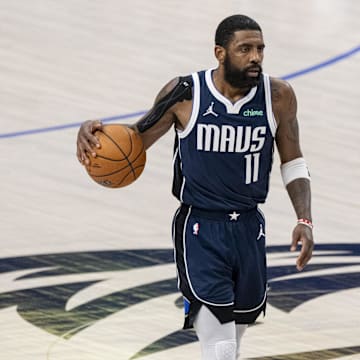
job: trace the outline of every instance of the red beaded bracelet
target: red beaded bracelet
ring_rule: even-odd
[[[298,225],[299,224],[302,224],[307,226],[312,229],[313,229],[314,225],[313,224],[310,220],[303,218],[301,218],[297,220]]]

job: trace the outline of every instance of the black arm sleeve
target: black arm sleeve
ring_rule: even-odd
[[[157,102],[149,113],[138,123],[137,122],[137,127],[140,133],[145,131],[150,128],[157,123],[168,109],[176,103],[186,100],[192,100],[192,91],[193,83],[192,76],[190,75],[185,77],[180,77],[178,83],[173,90],[166,95]]]

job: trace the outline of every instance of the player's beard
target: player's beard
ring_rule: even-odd
[[[250,88],[258,85],[259,84],[262,72],[262,68],[261,65],[255,64],[249,66],[245,68],[235,68],[230,59],[229,56],[226,55],[223,66],[224,66],[224,72],[225,80],[232,86],[236,88]],[[253,68],[259,69],[259,75],[255,77],[249,76],[246,72]]]

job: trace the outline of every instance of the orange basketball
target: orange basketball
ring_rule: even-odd
[[[135,181],[142,173],[146,162],[146,152],[141,137],[133,130],[123,125],[116,124],[103,125],[101,132],[96,130],[95,135],[99,140],[102,148],[96,150],[97,157],[88,156],[90,160],[90,164],[86,165],[86,169],[91,178],[97,183],[106,187],[115,188],[123,187],[128,185]]]

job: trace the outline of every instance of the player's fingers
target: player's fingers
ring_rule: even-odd
[[[303,269],[310,260],[312,256],[313,243],[310,241],[303,241],[303,245],[301,251],[297,259],[296,265],[297,263],[297,268],[300,272]]]
[[[82,164],[83,164],[83,160],[78,147],[77,148],[76,154],[78,161]]]
[[[298,244],[299,240],[294,234],[293,236],[292,242],[291,244],[290,251],[294,252],[295,251],[296,251]]]
[[[102,130],[103,125],[101,121],[99,120],[94,120],[96,121],[92,121],[90,125],[91,125],[90,133],[88,134],[89,142],[91,143],[98,148],[102,147],[101,146],[101,145],[98,138],[94,135],[93,134],[98,130]]]
[[[79,140],[80,140],[82,144],[86,149],[86,151],[87,151],[92,154],[94,152],[96,157],[96,154],[93,149],[93,147],[101,148],[99,147],[101,147],[100,143],[98,139],[92,132],[93,131],[88,131],[81,135]]]
[[[307,256],[303,258],[298,258],[297,263],[296,261],[296,266],[298,270],[298,271],[302,271],[310,260],[312,256]]]
[[[95,142],[98,141],[96,137],[92,135],[91,136],[91,142],[88,136],[84,137],[85,136],[80,136],[79,139],[79,147],[81,154],[81,156],[85,158],[87,157],[87,153],[94,157],[96,157],[96,152],[94,149]]]
[[[296,265],[298,271],[302,271],[305,266],[307,262],[306,263],[306,258],[304,257],[299,256],[297,259],[296,264]]]
[[[89,153],[93,153],[92,147],[95,147],[100,148],[101,146],[99,140],[94,134],[97,130],[101,130],[103,125],[102,125],[101,121],[97,120],[86,120],[81,126],[78,133],[78,144],[80,143]]]
[[[83,165],[89,165],[90,163],[90,161],[88,153],[86,151],[82,151],[80,155],[80,161],[82,164]]]
[[[96,120],[92,122],[93,131],[100,130],[102,129],[103,125],[101,120]]]
[[[78,150],[77,155],[79,162],[83,165],[89,164],[89,160],[87,156],[86,157],[86,152],[81,150]]]
[[[83,165],[87,165],[90,164],[89,154],[90,155],[93,157],[96,157],[96,153],[87,141],[79,141],[78,144],[78,156],[79,160]]]

